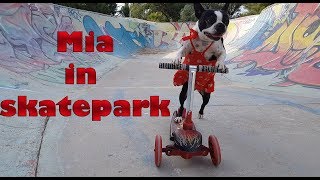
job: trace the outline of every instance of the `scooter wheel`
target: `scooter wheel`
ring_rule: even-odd
[[[155,142],[155,150],[154,148],[155,156],[155,164],[158,168],[160,166],[162,158],[162,139],[160,135],[156,135]]]
[[[210,154],[212,162],[215,166],[218,166],[220,164],[221,160],[221,153],[219,143],[217,139],[214,135],[210,135],[208,139],[209,149]]]

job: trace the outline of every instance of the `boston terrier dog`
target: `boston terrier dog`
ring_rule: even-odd
[[[218,10],[205,10],[200,3],[194,3],[195,16],[196,16],[198,20],[195,25],[191,30],[190,35],[188,40],[183,41],[181,47],[178,51],[173,63],[180,64],[183,57],[185,57],[185,62],[189,54],[196,52],[202,56],[203,61],[201,61],[189,58],[186,63],[193,61],[193,65],[198,62],[203,65],[210,65],[210,61],[211,62],[220,69],[225,70],[224,61],[226,57],[226,51],[223,44],[223,37],[222,37],[225,33],[229,24],[229,20],[228,9],[229,5],[227,2],[222,9]],[[196,88],[202,96],[203,102],[199,111],[199,119],[203,118],[203,113],[205,106],[209,103],[210,95],[214,90],[214,74],[211,76],[207,76],[213,79],[201,84],[210,84],[211,88],[207,87],[200,90]],[[185,77],[184,80],[179,83],[174,82],[175,85],[183,85],[179,98],[180,104],[180,108],[177,117],[175,118],[175,122],[181,122],[184,107],[183,106],[186,99],[187,92],[188,86],[187,81],[187,77]],[[198,72],[197,74],[196,81],[201,78],[204,78],[202,74],[198,79]],[[178,78],[176,76],[183,77],[181,74],[176,74],[174,79]],[[197,57],[196,55],[191,57]]]

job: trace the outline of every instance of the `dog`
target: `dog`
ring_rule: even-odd
[[[223,44],[223,37],[222,37],[225,33],[229,24],[229,20],[228,9],[229,5],[227,2],[222,9],[218,10],[205,10],[200,3],[194,3],[195,16],[196,16],[198,20],[195,25],[191,30],[197,34],[193,39],[187,40],[183,42],[181,47],[178,51],[173,63],[180,64],[183,57],[185,57],[185,62],[186,60],[187,56],[195,52],[202,52],[204,58],[203,62],[210,65],[214,62],[214,65],[223,70],[224,72],[225,68],[224,61],[226,57],[226,52],[225,48]],[[177,116],[174,121],[178,123],[182,121],[183,107],[186,98],[188,86],[186,79],[187,72],[185,70],[183,75],[181,70],[180,75],[176,73],[174,80],[174,85],[181,85],[183,86],[179,96],[180,106]],[[199,111],[198,119],[203,119],[204,109],[209,101],[211,93],[214,89],[214,74],[208,78],[212,78],[213,84],[209,84],[212,86],[211,90],[206,91],[202,90],[198,90],[202,97],[203,102]],[[185,82],[175,83],[176,76],[183,77]],[[193,60],[189,58],[188,62],[193,61]],[[198,80],[196,76],[196,83]]]

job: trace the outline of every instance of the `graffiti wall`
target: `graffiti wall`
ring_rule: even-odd
[[[29,83],[19,81],[20,77],[30,78],[45,83],[47,82],[64,84],[64,69],[70,63],[74,63],[76,67],[82,66],[89,67],[105,67],[100,70],[107,71],[139,50],[143,48],[156,48],[165,49],[178,47],[179,41],[183,35],[179,31],[184,30],[187,32],[189,23],[162,24],[158,24],[137,19],[132,19],[112,17],[100,14],[65,7],[53,4],[13,3],[0,3],[0,60],[1,76],[0,87],[19,88],[21,84],[27,84]],[[114,40],[114,52],[110,53],[73,53],[70,46],[67,53],[61,53],[57,52],[57,31],[66,31],[70,33],[73,31],[83,31],[85,36],[90,31],[94,31],[95,37],[106,34],[112,36]],[[6,78],[10,75],[12,77]]]
[[[4,69],[6,72],[12,73],[19,77],[26,76],[40,81],[58,83],[63,83],[64,77],[64,68],[68,66],[69,63],[73,63],[77,66],[84,66],[89,67],[104,63],[103,59],[108,59],[107,54],[87,53],[72,53],[70,48],[67,53],[57,53],[57,31],[66,31],[70,32],[81,29],[82,19],[80,21],[78,13],[66,8],[62,9],[57,6],[46,4],[19,4],[21,3],[9,4],[1,3],[0,8],[0,46],[1,50],[0,55],[0,68]],[[17,87],[11,84],[10,87]]]
[[[285,87],[296,86],[320,89],[320,53],[319,49],[320,41],[320,8],[318,3],[314,3],[296,4],[292,3],[290,4],[280,4],[274,5],[264,10],[257,19],[252,27],[250,32],[240,38],[232,44],[233,53],[229,54],[228,63],[232,64],[236,64],[235,69],[239,69],[239,73],[234,76],[239,75],[247,79],[252,79],[254,83],[264,82],[270,86]]]
[[[178,23],[157,23],[131,18],[112,17],[100,14],[61,6],[53,4],[13,3],[0,3],[0,75],[4,77],[0,81],[0,87],[18,88],[27,83],[19,81],[19,77],[26,77],[44,83],[51,83],[62,84],[64,80],[64,69],[71,62],[77,66],[100,67],[102,74],[126,59],[142,48],[153,48],[167,50],[174,50],[178,48],[182,37],[189,33],[189,29],[195,24],[194,22]],[[245,17],[231,20],[225,39],[225,45],[228,54],[227,63],[231,70],[228,76],[231,80],[247,83],[268,88],[287,88],[292,87],[298,89],[303,88],[320,89],[320,53],[319,49],[320,29],[320,8],[318,3],[308,3],[302,4],[290,3],[288,4],[276,4],[267,8],[259,15]],[[73,53],[70,48],[67,53],[57,53],[57,31],[83,31],[85,36],[89,31],[93,31],[96,37],[102,35],[110,35],[114,40],[114,53]],[[7,74],[14,78],[5,78]]]

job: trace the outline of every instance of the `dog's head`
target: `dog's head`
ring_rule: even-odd
[[[199,38],[206,41],[216,41],[220,39],[225,33],[229,24],[229,20],[228,9],[229,5],[227,2],[221,10],[205,10],[201,4],[199,3],[194,3],[195,16],[198,18],[198,23],[197,21]]]

